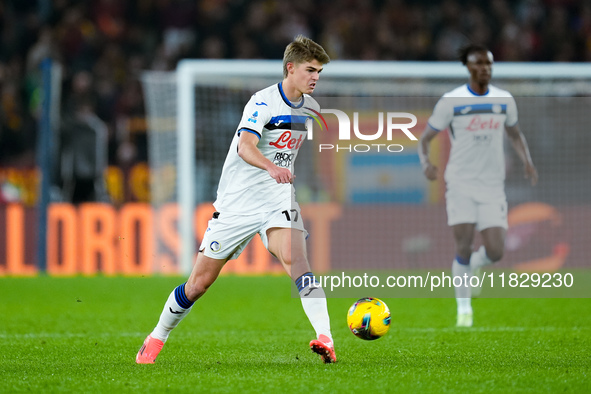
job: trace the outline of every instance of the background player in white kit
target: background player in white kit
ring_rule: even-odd
[[[310,347],[326,363],[336,362],[325,293],[315,282],[308,263],[305,242],[306,235],[293,187],[293,164],[299,149],[306,136],[306,107],[319,111],[318,104],[309,96],[314,90],[323,66],[331,60],[322,47],[306,37],[298,36],[285,50],[283,62],[284,80],[279,83],[255,93],[245,107],[242,118],[228,152],[223,168],[214,205],[217,211],[209,222],[193,270],[187,282],[174,289],[167,300],[157,325],[145,340],[136,357],[136,363],[153,363],[167,339],[171,330],[188,314],[194,302],[204,294],[217,278],[223,266],[228,260],[237,258],[257,232],[269,251],[281,262],[289,276],[294,280],[300,293],[303,308],[318,337],[310,342]]]
[[[470,278],[472,274],[484,266],[500,260],[503,256],[505,235],[507,227],[507,203],[504,189],[505,171],[503,136],[505,130],[512,145],[525,166],[525,176],[531,178],[532,185],[536,184],[538,176],[530,155],[525,138],[519,129],[516,103],[510,93],[489,84],[492,73],[493,55],[485,46],[470,45],[460,50],[460,59],[469,71],[469,82],[443,95],[437,104],[420,139],[419,154],[424,174],[430,180],[437,179],[437,168],[429,160],[429,143],[442,130],[449,129],[451,145],[449,160],[445,172],[448,224],[452,229],[455,242],[456,256],[452,264],[452,275]],[[471,327],[473,320],[471,297],[477,291],[467,286],[455,287],[457,306],[457,327]],[[472,247],[475,229],[480,231],[483,243],[481,248],[473,252]]]

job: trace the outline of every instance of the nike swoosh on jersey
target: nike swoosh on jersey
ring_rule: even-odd
[[[260,106],[264,105],[265,106],[269,106],[264,102],[256,103],[255,101],[255,105]]]

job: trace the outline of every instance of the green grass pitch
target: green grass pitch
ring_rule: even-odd
[[[299,300],[291,297],[290,282],[286,276],[222,277],[194,307],[191,313],[172,334],[154,365],[135,365],[135,356],[145,336],[151,331],[171,290],[185,279],[178,277],[98,278],[41,278],[0,278],[0,392],[300,392],[575,392],[591,392],[591,299],[474,299],[475,325],[472,329],[454,329],[455,299],[384,299],[392,311],[392,328],[384,338],[369,343],[353,337],[346,326],[346,311],[355,299],[328,299],[338,360],[338,364],[324,365],[307,347],[314,334],[304,314]]]

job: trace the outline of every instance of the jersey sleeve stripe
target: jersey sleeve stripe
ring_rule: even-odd
[[[246,131],[256,135],[260,140],[261,136],[261,135],[258,131],[251,129],[243,127],[238,130],[238,136],[240,136],[240,134],[242,131]]]
[[[438,132],[439,132],[443,129],[441,129],[434,127],[433,126],[433,125],[428,122],[429,123],[427,123],[429,127],[430,127],[434,130]]]

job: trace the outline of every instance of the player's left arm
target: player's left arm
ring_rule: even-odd
[[[439,134],[439,131],[435,129],[431,126],[428,123],[420,137],[418,151],[419,158],[423,172],[425,176],[428,180],[433,181],[437,179],[438,170],[437,166],[433,165],[429,159],[429,155],[430,147],[431,140]]]
[[[505,129],[513,147],[517,153],[524,165],[525,177],[530,178],[532,186],[536,184],[538,179],[538,174],[536,169],[533,163],[527,143],[525,137],[521,131],[518,122],[514,126],[506,126]]]
[[[452,100],[444,95],[437,103],[435,106],[432,114],[428,120],[427,124],[420,137],[418,149],[418,153],[423,172],[426,178],[431,181],[436,180],[438,175],[438,168],[430,162],[429,157],[430,144],[433,138],[442,130],[446,129],[450,124],[453,118]]]

